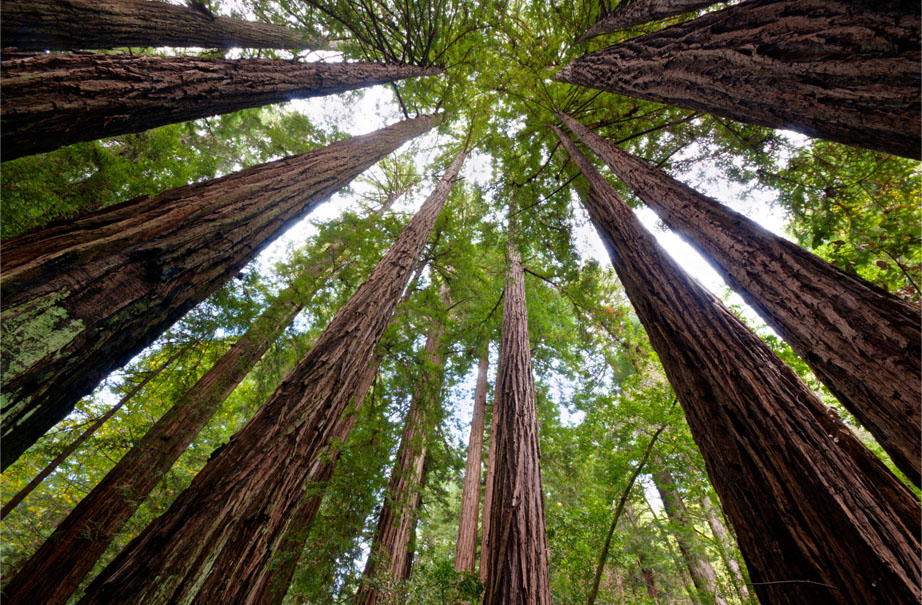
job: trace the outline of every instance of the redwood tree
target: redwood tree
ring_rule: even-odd
[[[147,130],[156,127],[299,98],[328,95],[405,78],[437,74],[441,70],[407,65],[366,63],[303,63],[264,59],[233,60],[187,56],[136,56],[124,54],[80,53],[76,54],[46,54],[9,59],[0,64],[0,83],[4,91],[4,102],[0,111],[3,160],[49,151],[68,144]]]
[[[922,142],[922,121],[919,108],[922,98],[918,81],[920,66],[920,18],[917,1],[902,0],[748,0],[725,9],[577,58],[557,74],[557,80],[629,96],[711,113],[748,123],[792,130],[854,146],[919,159]]]
[[[578,38],[576,42],[581,42],[594,37],[615,32],[635,26],[680,15],[716,4],[718,0],[621,0],[613,10],[601,16],[599,20],[584,34]]]
[[[714,296],[680,270],[659,246],[609,184],[560,130],[553,128],[590,185],[585,204],[608,249],[614,267],[681,402],[693,436],[704,458],[709,476],[735,528],[758,598],[771,603],[835,602],[912,602],[920,592],[919,541],[919,503],[913,494],[850,432],[786,366]]]
[[[335,435],[339,421],[357,392],[383,332],[424,247],[466,154],[461,153],[446,171],[432,193],[364,283],[336,315],[305,356],[250,421],[216,454],[165,514],[154,521],[114,559],[89,587],[81,603],[127,603],[192,601],[218,603],[244,601],[284,536],[284,530],[303,499],[304,489],[311,467]]]
[[[605,162],[607,166],[662,218],[668,226],[689,239],[714,265],[731,286],[789,343],[844,406],[869,430],[909,479],[919,486],[922,478],[922,335],[919,310],[853,274],[845,272],[786,239],[770,233],[751,220],[687,186],[605,140],[569,116],[558,114],[568,127]]]
[[[2,468],[6,467],[61,418],[108,373],[134,356],[192,307],[209,296],[284,231],[374,163],[410,139],[432,128],[437,117],[422,116],[300,155],[256,166],[224,177],[169,190],[152,198],[138,198],[79,218],[4,241],[0,267],[0,295],[3,299],[2,365],[4,397],[2,411]]]
[[[531,360],[524,282],[524,271],[518,249],[510,242],[507,254],[507,269],[501,341],[490,452],[495,448],[495,469],[492,482],[484,605],[513,603],[550,604],[547,542],[540,470],[540,454],[535,390]]]
[[[218,16],[187,6],[144,0],[2,0],[3,21],[0,31],[4,46],[27,50],[108,49],[122,47],[182,47],[227,48],[320,49],[329,48],[331,44],[309,38],[307,33],[271,24],[245,21]]]
[[[475,389],[473,410],[463,485],[458,534],[455,552],[455,570],[459,572],[474,572],[476,567],[477,539],[480,504],[480,490],[482,463],[482,447],[483,443],[488,369],[489,359],[485,350],[478,363],[478,375]]]

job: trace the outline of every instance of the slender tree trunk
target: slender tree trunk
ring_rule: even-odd
[[[647,594],[654,602],[657,605],[661,603],[659,591],[656,584],[654,575],[649,564],[649,559],[643,551],[638,549],[634,553],[638,560],[639,565]],[[630,524],[636,529],[637,525],[635,516],[629,500],[625,507],[625,514],[629,520]]]
[[[814,394],[749,330],[711,294],[688,276],[665,254],[610,185],[559,129],[553,128],[591,186],[586,206],[609,251],[615,268],[683,406],[693,436],[704,457],[710,478],[735,526],[759,599],[774,603],[838,602],[913,602],[920,590],[919,550],[919,505],[915,497],[838,419],[831,416]]]
[[[523,268],[518,250],[511,238],[507,253],[507,267],[500,360],[498,369],[495,408],[501,410],[494,418],[491,449],[495,446],[495,471],[492,481],[492,498],[487,572],[483,605],[519,603],[541,605],[550,603],[547,544],[540,467],[540,454],[535,394],[530,352]]]
[[[50,150],[73,143],[144,131],[157,127],[295,99],[333,94],[411,77],[433,75],[442,70],[404,65],[364,63],[294,63],[289,61],[262,59],[233,60],[187,56],[136,56],[125,54],[80,53],[76,54],[46,54],[3,61],[0,81],[5,95],[0,114],[3,161]]]
[[[558,72],[557,80],[628,96],[692,109],[771,128],[787,129],[853,146],[919,159],[922,130],[919,107],[922,100],[918,79],[920,67],[920,18],[917,1],[909,0],[749,0],[720,11],[580,57]]]
[[[490,437],[488,447],[487,471],[484,483],[484,503],[481,522],[481,546],[479,560],[479,576],[481,583],[486,584],[489,557],[489,543],[490,517],[492,509],[492,499],[493,483],[496,472],[496,450],[494,437],[499,423],[500,408],[496,405],[498,390],[494,394],[494,400],[491,421]]]
[[[354,137],[311,152],[256,166],[224,177],[169,190],[153,198],[141,197],[71,221],[4,241],[0,267],[0,295],[3,299],[2,368],[4,397],[2,411],[2,469],[6,467],[61,418],[109,372],[125,363],[194,306],[218,289],[275,238],[367,168],[411,138],[433,127],[436,117],[424,116],[390,126],[368,135]]]
[[[709,497],[705,495],[700,502],[712,533],[717,543],[718,548],[727,567],[735,590],[741,601],[745,603],[750,601],[750,595],[739,564],[733,555],[735,545],[719,518]]]
[[[410,547],[414,537],[424,475],[424,467],[428,449],[428,439],[438,416],[439,400],[445,344],[444,339],[445,325],[439,321],[428,332],[423,355],[424,362],[415,387],[389,484],[372,542],[364,573],[364,581],[355,599],[356,604],[371,605],[388,600],[386,587],[395,586],[409,577],[411,557]],[[447,287],[443,282],[440,293],[442,303],[449,306]]]
[[[251,590],[284,535],[284,530],[303,498],[304,486],[312,465],[329,444],[373,357],[375,350],[424,247],[464,159],[463,152],[452,163],[432,193],[364,283],[328,325],[308,353],[243,429],[210,461],[164,515],[154,521],[116,557],[87,590],[82,603],[113,603],[187,602],[220,603],[241,601]]]
[[[719,595],[716,574],[710,561],[701,555],[701,547],[697,542],[687,509],[671,473],[663,467],[662,459],[656,455],[653,460],[658,468],[653,474],[654,482],[663,502],[668,518],[677,526],[679,531],[674,532],[681,554],[690,574],[699,598],[708,603],[716,603],[720,605],[726,605],[726,600]]]
[[[717,3],[718,0],[640,0],[626,1],[622,0],[612,11],[600,18],[598,22],[577,39],[577,43],[602,35],[617,32],[624,29],[702,9]]]
[[[478,364],[478,375],[475,389],[473,411],[463,487],[458,536],[455,553],[455,571],[460,572],[475,572],[476,566],[477,539],[480,503],[480,493],[482,462],[482,448],[483,442],[488,370],[489,366],[488,351],[484,350]]]
[[[605,140],[566,115],[559,116],[645,203],[655,210],[668,226],[685,236],[710,260],[736,291],[784,338],[839,400],[871,432],[904,474],[918,486],[922,477],[922,336],[920,311],[853,274],[841,270],[791,242],[770,233],[747,218],[683,184]]]
[[[308,49],[319,50],[333,48],[327,41],[308,39],[308,33],[266,23],[245,21],[217,16],[185,6],[145,0],[2,0],[2,36],[4,46],[27,50],[108,49],[122,47],[174,47]]]

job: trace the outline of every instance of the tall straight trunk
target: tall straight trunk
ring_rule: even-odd
[[[708,496],[703,496],[700,502],[722,558],[730,574],[731,581],[738,596],[743,603],[750,601],[750,595],[740,567],[733,553],[735,545],[723,524],[720,520],[717,512]]]
[[[479,560],[479,576],[481,583],[486,584],[489,556],[489,543],[490,517],[492,509],[493,491],[493,483],[496,472],[496,441],[494,437],[499,421],[500,408],[495,404],[498,396],[498,390],[494,394],[493,409],[491,419],[490,438],[488,446],[488,455],[486,476],[484,482],[484,504],[481,519],[481,546]]]
[[[682,404],[694,438],[703,455],[711,481],[736,529],[759,599],[774,603],[838,602],[912,602],[920,592],[918,502],[911,492],[868,450],[768,348],[710,293],[681,271],[643,228],[634,214],[567,136],[555,128],[568,152],[591,185],[585,206],[606,244],[617,273]]]
[[[14,600],[33,599],[47,604],[64,603],[91,570],[124,525],[218,410],[222,404],[296,317],[310,296],[302,291],[304,280],[319,288],[313,281],[331,269],[337,259],[328,258],[310,267],[301,281],[286,288],[224,355],[164,414],[60,524],[6,587],[5,594]],[[56,582],[47,582],[48,577],[54,577]]]
[[[585,33],[576,40],[582,42],[597,36],[617,32],[624,29],[702,9],[717,3],[720,0],[622,0],[612,11],[604,15]]]
[[[3,161],[48,151],[73,143],[143,131],[160,126],[296,99],[333,94],[411,77],[437,74],[441,70],[407,65],[364,63],[303,63],[265,59],[234,60],[185,56],[136,56],[125,54],[80,53],[76,54],[46,54],[7,60],[0,64],[0,83],[4,91],[4,102],[0,112]]]
[[[375,350],[424,247],[466,155],[462,152],[451,164],[432,193],[364,283],[331,321],[307,354],[248,423],[210,461],[164,515],[154,521],[118,555],[89,587],[81,603],[213,602],[244,602],[283,537],[285,528],[303,498],[304,486],[314,462],[329,444],[348,405],[353,400]]]
[[[460,572],[474,572],[476,568],[477,538],[480,503],[480,493],[482,462],[482,447],[483,443],[488,370],[489,366],[488,351],[484,350],[478,364],[478,375],[475,389],[473,410],[463,487],[458,535],[455,553],[455,571]]]
[[[558,116],[645,202],[656,211],[666,224],[690,240],[715,266],[732,287],[792,346],[843,405],[871,432],[897,465],[917,486],[922,478],[922,335],[919,310],[854,275],[841,270],[786,239],[771,234],[751,220],[687,186],[611,144],[565,114]]]
[[[920,67],[920,14],[915,0],[749,0],[717,12],[580,57],[558,72],[556,80],[705,112],[761,126],[791,130],[853,146],[919,159],[922,130],[919,107],[922,100],[918,79]]]
[[[52,50],[107,49],[122,47],[188,47],[219,48],[330,49],[331,45],[322,40],[310,40],[305,32],[265,23],[245,21],[212,15],[205,11],[185,6],[145,0],[2,0],[3,19],[0,33],[5,47],[13,47],[23,50]]]
[[[533,371],[531,362],[523,268],[520,256],[512,238],[514,230],[510,229],[510,241],[507,252],[507,267],[499,366],[497,378],[495,410],[491,446],[496,448],[495,473],[492,479],[492,498],[486,579],[483,605],[517,603],[550,604],[547,543],[540,466],[540,454]]]
[[[648,595],[653,601],[657,605],[661,603],[659,591],[655,581],[654,575],[650,567],[649,557],[643,551],[638,549],[634,553],[637,558],[646,590]],[[624,511],[632,527],[636,529],[637,525],[636,517],[633,511],[631,503],[627,500]]]
[[[688,511],[671,473],[663,465],[662,459],[656,455],[654,462],[658,468],[653,474],[654,483],[663,502],[666,513],[672,523],[677,527],[678,531],[674,532],[680,551],[698,594],[698,598],[707,603],[716,603],[720,605],[726,605],[726,600],[718,594],[717,578],[711,562],[701,554],[701,546],[696,539],[695,530],[689,517]]]
[[[385,586],[395,585],[409,577],[411,558],[410,547],[414,537],[424,475],[424,467],[427,454],[429,433],[433,430],[440,405],[438,394],[442,381],[442,369],[444,362],[444,324],[438,321],[428,332],[423,354],[424,364],[417,379],[395,462],[374,535],[364,573],[364,580],[354,602],[365,605],[373,605],[387,600],[387,591],[378,585],[378,580]],[[443,282],[440,293],[441,301],[448,307],[449,303],[447,286]]]
[[[430,129],[437,122],[434,116],[423,116],[355,137],[307,153],[256,166],[230,175],[170,190],[151,198],[138,198],[68,222],[20,235],[5,242],[0,260],[0,295],[3,299],[2,368],[4,398],[2,410],[2,465],[4,469],[55,423],[67,415],[80,398],[91,391],[104,376],[133,357],[184,314],[222,286],[269,243],[371,165],[407,141]]]

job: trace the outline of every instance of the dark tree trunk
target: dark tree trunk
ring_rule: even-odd
[[[917,2],[910,0],[752,0],[577,58],[557,74],[557,80],[695,110],[767,127],[792,130],[849,145],[919,159],[922,128],[920,117],[920,16]]]
[[[710,478],[735,526],[759,599],[774,603],[814,603],[914,602],[920,589],[919,548],[919,503],[910,491],[867,449],[769,349],[711,294],[680,270],[660,248],[616,192],[562,132],[555,128],[568,152],[591,185],[586,206],[609,251],[614,266],[684,408],[691,432],[704,458]]]
[[[307,33],[271,24],[244,21],[212,15],[186,6],[143,0],[2,0],[2,37],[4,46],[36,51],[45,50],[107,49],[123,47],[170,47],[312,49],[316,50],[332,48],[326,41],[306,39]]]
[[[437,120],[430,115],[396,124],[370,134],[347,139],[318,150],[249,168],[231,175],[166,191],[153,198],[138,198],[68,222],[20,235],[5,242],[0,260],[0,295],[3,299],[2,364],[4,400],[2,411],[3,469],[65,415],[111,371],[125,363],[195,305],[214,292],[280,234],[370,166],[408,140],[430,129]]]
[[[701,500],[701,505],[724,562],[730,574],[731,581],[738,596],[743,603],[750,602],[750,595],[739,564],[734,555],[735,543],[730,537],[713,506],[711,499],[705,495]]]
[[[333,94],[411,77],[438,74],[440,69],[391,64],[355,63],[295,63],[288,61],[261,59],[232,60],[186,56],[135,56],[124,54],[80,53],[76,54],[48,54],[7,60],[2,63],[3,104],[0,113],[3,161],[49,151],[69,144],[142,131],[157,127],[295,99]]]
[[[492,479],[492,496],[486,579],[483,605],[522,603],[541,605],[550,603],[547,545],[540,466],[540,454],[535,393],[531,362],[523,268],[518,250],[510,240],[507,253],[507,268],[502,331],[491,448],[495,448],[495,473]]]
[[[481,583],[485,584],[487,578],[489,543],[490,517],[492,508],[492,493],[493,483],[496,471],[496,451],[494,435],[499,422],[498,418],[500,411],[496,404],[496,398],[499,392],[494,392],[494,398],[493,411],[491,419],[490,437],[488,447],[488,455],[486,476],[484,482],[484,504],[481,519],[481,546],[479,560],[479,576]]]
[[[473,410],[463,487],[458,536],[455,553],[455,570],[459,572],[474,572],[476,568],[477,541],[480,501],[481,472],[487,385],[487,376],[489,365],[487,351],[484,351],[478,363],[478,375],[475,389]]]
[[[465,157],[463,153],[450,166],[435,189],[369,277],[332,320],[311,349],[257,413],[204,468],[164,515],[152,522],[90,585],[81,603],[134,603],[195,601],[205,603],[240,602],[251,591],[284,535],[287,524],[303,499],[304,487],[312,466],[334,437],[341,418],[357,392],[384,330],[425,245]]]
[[[414,537],[424,475],[424,467],[428,449],[428,439],[437,419],[440,406],[439,391],[442,381],[442,369],[444,362],[444,324],[436,323],[428,333],[423,353],[424,363],[415,386],[401,439],[396,461],[391,473],[389,484],[378,520],[364,574],[365,581],[359,590],[355,600],[356,604],[371,605],[389,600],[385,586],[395,586],[409,577],[412,557],[410,548]],[[447,287],[443,282],[440,297],[445,306],[449,306]]]
[[[841,270],[786,239],[771,234],[747,218],[683,184],[605,140],[566,115],[559,117],[645,202],[673,229],[688,238],[715,266],[732,287],[786,340],[837,398],[867,428],[911,481],[919,486],[922,475],[922,336],[920,311],[853,274]]]
[[[702,9],[717,3],[720,0],[638,0],[628,1],[622,0],[612,11],[600,18],[598,22],[577,39],[579,43],[597,36],[617,32],[624,29]]]

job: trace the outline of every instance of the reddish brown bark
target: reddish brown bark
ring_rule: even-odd
[[[919,159],[922,140],[922,120],[920,116],[920,17],[917,2],[910,0],[749,0],[714,13],[577,58],[557,74],[557,80],[629,96],[702,111],[752,124],[792,130],[853,146]]]
[[[334,436],[341,417],[355,395],[384,330],[427,241],[464,158],[463,152],[450,166],[435,189],[369,277],[332,320],[311,349],[257,413],[204,468],[164,515],[152,522],[90,585],[81,603],[199,602],[208,603],[242,602],[250,592],[284,536],[287,525],[303,499],[304,486],[311,468]]]
[[[486,583],[488,564],[490,517],[492,506],[492,489],[496,466],[496,451],[494,435],[499,422],[498,418],[500,411],[496,404],[496,399],[498,391],[494,395],[493,413],[491,419],[490,438],[488,446],[488,452],[487,469],[484,484],[484,503],[481,520],[481,545],[479,561],[479,575],[481,583]]]
[[[142,131],[161,126],[295,99],[333,94],[411,77],[438,74],[440,69],[391,64],[357,63],[295,63],[288,61],[261,59],[233,60],[187,56],[135,56],[124,54],[81,53],[77,54],[48,54],[7,60],[0,64],[0,78],[4,99],[0,112],[3,161],[50,150],[69,144]]]
[[[885,449],[899,469],[918,486],[922,478],[922,336],[920,311],[853,274],[847,273],[784,238],[773,235],[749,219],[672,178],[603,139],[567,115],[558,115],[616,174],[673,229],[688,238],[710,261],[726,280],[806,362],[816,375]]]
[[[312,49],[331,48],[325,41],[307,39],[307,33],[266,23],[252,22],[211,15],[185,6],[145,0],[2,0],[2,36],[4,46],[27,50],[108,49],[122,47],[170,47]]]
[[[108,373],[138,353],[181,316],[220,287],[274,239],[353,178],[406,141],[430,129],[437,120],[430,115],[392,125],[368,135],[354,137],[311,152],[256,166],[224,177],[169,190],[153,198],[140,198],[6,241],[0,259],[0,294],[4,302],[1,359],[4,397],[2,413],[2,468],[7,466],[61,418]]]
[[[496,449],[490,513],[486,580],[484,588],[484,605],[517,603],[550,604],[547,544],[540,467],[540,453],[534,384],[531,361],[523,267],[518,251],[510,241],[507,254],[507,272],[504,298],[503,321],[491,447]]]
[[[910,491],[865,447],[769,349],[711,294],[680,270],[660,248],[616,192],[562,132],[555,128],[568,152],[590,184],[586,206],[609,251],[613,265],[679,397],[694,438],[703,455],[710,478],[737,533],[759,599],[774,603],[836,602],[912,602],[920,591],[919,546],[919,504]]]
[[[473,410],[463,486],[458,535],[455,553],[455,570],[459,572],[474,572],[476,568],[477,538],[480,503],[480,493],[484,428],[488,369],[490,364],[485,350],[478,363],[478,375],[475,389]]]
[[[579,43],[597,36],[616,32],[631,27],[680,15],[705,8],[717,3],[717,0],[638,0],[628,1],[622,0],[612,11],[602,16],[598,22],[577,39]]]

